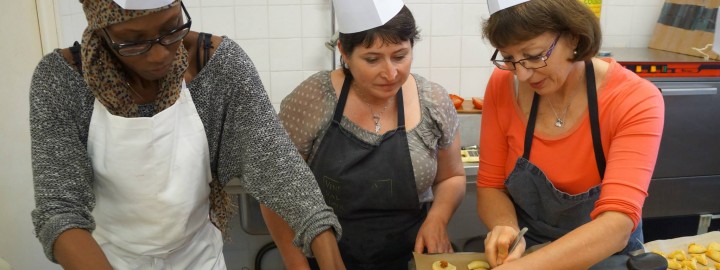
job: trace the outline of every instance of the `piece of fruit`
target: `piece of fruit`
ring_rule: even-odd
[[[475,109],[482,110],[483,108],[483,99],[478,98],[474,97],[473,96],[472,101],[473,105]]]
[[[465,100],[461,97],[457,95],[453,94],[449,94],[449,96],[454,105],[454,106],[456,109],[460,109],[462,108],[462,104],[464,101]]]

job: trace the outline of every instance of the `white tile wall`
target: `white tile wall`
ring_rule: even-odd
[[[271,99],[277,109],[282,98],[304,79],[315,72],[332,68],[332,54],[323,44],[331,35],[331,9],[330,0],[184,0],[193,19],[193,29],[227,36],[238,42],[252,58]],[[489,16],[485,0],[404,0],[413,13],[421,31],[421,40],[415,45],[412,71],[444,86],[448,91],[465,97],[482,96],[492,67],[489,61],[493,48],[482,38],[480,30],[481,20]],[[601,15],[601,25],[604,33],[603,42],[604,47],[646,47],[664,0],[604,0]],[[86,21],[78,0],[56,0],[59,18],[58,32],[63,46],[70,46],[74,40],[80,40]]]

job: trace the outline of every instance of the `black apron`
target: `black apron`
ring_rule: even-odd
[[[405,127],[402,88],[396,94],[398,126],[396,130],[387,132],[378,144],[368,144],[340,126],[352,78],[348,75],[345,79],[332,121],[310,165],[327,204],[332,207],[338,217],[343,230],[339,245],[341,255],[347,269],[407,269],[409,260],[411,259],[417,233],[427,214],[427,209],[419,204]]]
[[[535,93],[532,104],[525,136],[523,157],[518,158],[515,168],[504,183],[513,202],[518,219],[519,227],[528,227],[528,231],[525,235],[527,247],[553,241],[587,222],[591,221],[590,214],[600,194],[600,185],[594,186],[584,193],[573,195],[557,190],[544,174],[541,169],[532,164],[529,160],[538,107],[539,95]],[[594,69],[591,61],[586,61],[587,94],[593,144],[596,161],[601,180],[604,178],[605,161],[600,134],[597,97],[595,84]],[[641,249],[643,240],[642,223],[640,223],[635,231],[631,234],[628,244],[619,254],[626,254],[631,251]]]

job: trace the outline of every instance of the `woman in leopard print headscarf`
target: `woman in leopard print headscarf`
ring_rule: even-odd
[[[222,250],[224,233],[233,205],[222,187],[233,177],[240,178],[244,188],[261,202],[279,212],[296,231],[296,244],[309,254],[313,251],[324,250],[317,257],[330,269],[343,269],[336,243],[340,230],[337,219],[324,202],[311,174],[280,126],[253,65],[241,49],[229,39],[213,36],[202,40],[209,50],[199,50],[199,34],[191,31],[190,15],[179,0],[81,0],[88,22],[80,45],[46,56],[37,68],[31,89],[31,131],[33,138],[33,162],[37,208],[33,212],[33,221],[48,258],[67,268],[84,267],[91,269],[226,269]],[[269,145],[279,150],[261,156],[254,156]],[[68,74],[68,65],[57,61],[56,54],[76,69]]]

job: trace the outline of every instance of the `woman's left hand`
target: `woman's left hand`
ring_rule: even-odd
[[[422,253],[424,248],[427,248],[427,253],[450,253],[454,252],[448,236],[445,223],[441,221],[428,216],[420,228],[416,238],[414,250],[415,252]]]

